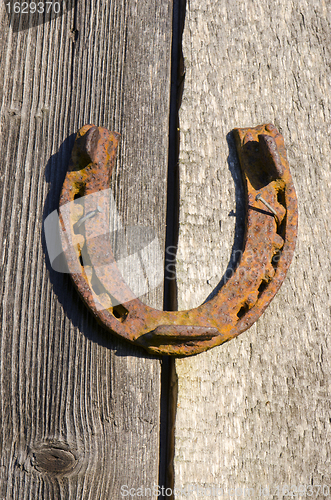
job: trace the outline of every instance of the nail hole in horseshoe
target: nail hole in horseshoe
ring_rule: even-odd
[[[263,279],[258,289],[258,298],[260,298],[263,292],[264,292],[268,285],[268,282],[264,280]]]
[[[76,190],[78,187],[78,191],[74,194],[74,201],[80,205],[81,206],[80,198],[84,197],[85,195],[85,184],[81,184],[78,186],[76,186]],[[77,227],[79,221],[75,221],[77,222],[73,225],[73,228],[74,234],[82,234],[80,227]]]
[[[277,199],[278,203],[280,203],[285,209],[285,191],[284,189],[280,189],[277,193]]]
[[[278,265],[281,255],[281,252],[282,251],[278,250],[273,257],[271,261],[271,263],[274,269],[276,269]]]
[[[112,311],[115,318],[122,322],[125,321],[126,317],[128,316],[128,312],[129,312],[125,307],[120,304],[114,307],[113,306],[113,311]]]
[[[240,309],[237,314],[238,319],[240,319],[247,313],[249,309],[249,306],[246,302]]]
[[[83,197],[85,194],[85,185],[83,184],[82,183],[79,187],[78,191],[76,192],[74,196],[74,200],[76,200]]]
[[[277,192],[277,199],[278,203],[282,205],[285,209],[286,207],[286,202],[285,193],[285,189],[283,188]],[[277,230],[277,234],[278,234],[284,239],[285,239],[285,235],[286,217],[286,213],[280,225],[278,225]]]

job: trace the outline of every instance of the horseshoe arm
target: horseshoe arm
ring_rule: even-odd
[[[297,231],[297,200],[286,156],[283,138],[273,125],[267,124],[255,128],[235,129],[234,133],[246,194],[246,226],[244,246],[240,261],[232,276],[213,298],[195,309],[173,312],[156,310],[142,303],[124,282],[111,249],[109,222],[109,203],[106,196],[115,159],[119,135],[91,125],[85,126],[78,132],[69,167],[60,198],[60,219],[62,227],[61,238],[69,269],[78,292],[97,319],[109,331],[143,347],[152,353],[185,356],[199,353],[233,338],[247,329],[258,319],[270,302],[283,282],[293,254]]]

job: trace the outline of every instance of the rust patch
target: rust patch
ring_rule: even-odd
[[[107,229],[109,218],[109,203],[97,208],[88,195],[108,190],[120,134],[92,125],[86,125],[78,132],[60,199],[61,238],[70,273],[79,294],[98,320],[108,331],[144,348],[151,353],[162,355],[188,356],[202,352],[230,340],[250,327],[262,314],[282,284],[292,259],[296,241],[298,217],[297,200],[287,160],[283,137],[271,123],[253,128],[235,129],[234,134],[246,192],[246,232],[242,256],[232,276],[212,299],[196,308],[186,311],[159,311],[144,304],[136,297],[125,283],[114,258]],[[268,210],[267,205],[273,206],[273,213]],[[85,200],[80,206],[80,198]]]

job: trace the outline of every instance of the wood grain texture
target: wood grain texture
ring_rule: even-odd
[[[299,235],[293,262],[283,286],[264,314],[254,326],[230,343],[195,357],[175,361],[178,379],[178,402],[175,441],[175,486],[180,489],[191,484],[202,487],[220,486],[224,492],[210,496],[192,491],[189,498],[229,498],[229,488],[248,488],[245,498],[258,498],[259,487],[270,487],[268,498],[276,498],[276,486],[331,484],[330,443],[331,430],[330,409],[331,370],[330,315],[331,310],[330,227],[331,212],[328,194],[331,178],[330,158],[331,154],[330,129],[331,96],[330,87],[330,36],[331,30],[330,3],[325,1],[291,0],[233,2],[229,0],[203,3],[191,0],[187,3],[183,43],[183,51],[186,74],[180,115],[180,221],[177,266],[179,309],[195,307],[206,299],[226,271],[232,251],[241,248],[244,218],[239,167],[231,137],[226,135],[235,127],[246,127],[273,122],[283,133],[299,202]],[[179,491],[175,500],[188,497]],[[308,498],[307,494],[300,494],[295,498]]]
[[[156,229],[161,246],[164,245],[166,198],[172,2],[114,0],[110,1],[76,2],[76,7],[49,23],[15,33],[9,27],[3,1],[0,7],[0,156],[1,201],[0,228],[1,295],[0,388],[1,420],[0,447],[0,499],[118,499],[123,483],[135,487],[158,482],[160,417],[160,360],[151,358],[142,351],[104,333],[82,304],[68,276],[52,271],[48,260],[42,228],[43,219],[58,206],[59,195],[76,132],[84,123],[93,123],[122,133],[122,141],[112,186],[123,225],[151,225]],[[162,285],[143,299],[150,304],[162,308]]]

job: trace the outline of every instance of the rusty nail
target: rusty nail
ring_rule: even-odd
[[[97,205],[97,209],[93,211],[91,211],[81,218],[79,220],[77,223],[77,228],[78,228],[87,220],[96,216],[97,214],[102,212],[102,209],[98,206]]]
[[[278,224],[280,224],[280,220],[276,212],[272,206],[265,200],[262,198],[261,194],[258,194],[255,199],[257,200],[255,201],[260,201],[273,213],[276,218]]]

